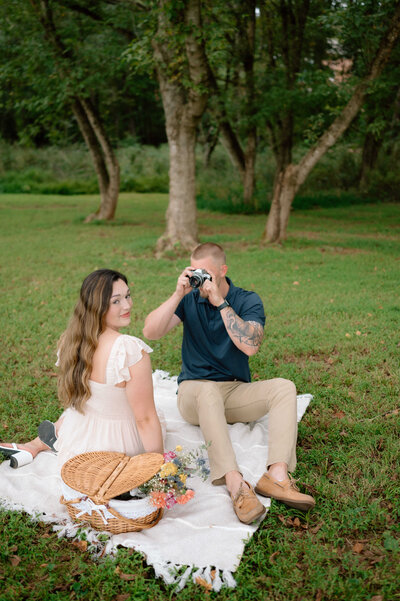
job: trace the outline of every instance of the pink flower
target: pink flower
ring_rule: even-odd
[[[168,452],[163,454],[164,458],[164,461],[167,462],[173,460],[175,457],[176,459],[176,453],[174,451],[170,451]]]
[[[177,501],[176,500],[174,496],[167,498],[166,503],[165,501],[165,506],[168,510],[169,509],[175,505]]]

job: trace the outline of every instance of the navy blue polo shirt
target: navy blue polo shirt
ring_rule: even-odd
[[[237,348],[231,340],[227,332],[220,313],[207,299],[200,296],[198,289],[194,289],[181,300],[175,312],[184,325],[182,347],[182,370],[178,378],[178,383],[185,380],[202,379],[221,381],[237,379],[246,382],[250,382],[251,378],[248,360],[248,356]],[[256,293],[234,286],[230,279],[226,278],[229,285],[229,291],[226,298],[239,317],[246,321],[255,321],[264,326],[265,322],[264,308],[261,299]]]

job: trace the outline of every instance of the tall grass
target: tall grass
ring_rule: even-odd
[[[263,299],[267,317],[265,339],[259,353],[250,360],[254,379],[282,376],[294,380],[299,393],[310,392],[315,397],[299,426],[297,476],[316,497],[317,507],[306,515],[275,502],[254,537],[247,545],[236,576],[238,589],[220,592],[218,599],[264,601],[396,601],[399,597],[400,565],[399,370],[399,307],[400,207],[390,203],[295,212],[290,220],[288,241],[284,247],[261,247],[259,241],[265,224],[265,216],[199,212],[200,239],[223,243],[228,255],[229,274],[235,283],[258,292]],[[128,332],[140,337],[145,315],[173,292],[177,276],[187,263],[187,257],[154,259],[153,248],[163,230],[167,195],[122,194],[114,223],[84,225],[83,219],[99,201],[95,196],[14,195],[0,195],[1,304],[0,391],[0,439],[22,440],[35,435],[38,420],[59,416],[54,374],[55,346],[73,307],[83,277],[93,269],[107,266],[126,272],[132,285],[135,317]],[[48,525],[31,522],[25,515],[0,510],[0,601],[82,599],[108,601],[135,599],[175,599],[195,601],[218,597],[191,583],[179,595],[157,579],[142,557],[132,550],[121,549],[115,559],[93,559],[66,539],[59,540]],[[153,344],[152,366],[177,374],[180,368],[180,329]]]

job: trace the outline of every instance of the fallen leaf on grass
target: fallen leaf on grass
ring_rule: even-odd
[[[371,600],[369,601],[383,601],[383,599],[384,599],[382,595],[375,595],[369,599]]]
[[[14,555],[10,557],[10,562],[13,567],[14,567],[18,566],[21,560],[20,556]]]
[[[338,419],[343,419],[346,415],[344,411],[340,410],[332,414],[332,417],[334,417]]]
[[[66,582],[64,583],[56,584],[53,589],[54,592],[61,591],[66,591],[70,589],[70,583]]]
[[[363,551],[364,547],[364,546],[362,543],[358,542],[353,545],[352,550],[354,553],[359,554]]]
[[[197,577],[196,578],[196,583],[203,587],[204,588],[209,591],[212,590],[212,585],[209,583],[204,579],[199,576]]]
[[[129,574],[122,572],[118,565],[114,571],[121,579],[127,581],[131,581],[135,579],[137,575],[133,574]]]
[[[115,597],[115,601],[128,601],[131,597],[132,596],[128,593],[124,593],[126,594],[119,594]]]
[[[299,282],[298,281],[294,281],[293,284],[294,285],[299,285]]]
[[[303,488],[312,495],[314,495],[318,494],[318,491],[312,486],[303,482],[301,482],[301,487]]]
[[[368,562],[371,567],[377,563],[379,563],[384,559],[384,555],[378,555],[371,551],[367,550],[363,552],[363,556],[368,559],[369,559],[369,562]]]
[[[269,560],[271,564],[274,564],[275,562],[275,557],[277,557],[278,556],[280,552],[278,551],[276,551],[270,555]]]
[[[322,527],[324,523],[323,522],[319,524],[318,524],[313,528],[311,529],[311,533],[316,534]]]
[[[318,589],[317,592],[315,599],[315,601],[320,601],[322,600],[322,596],[323,594],[321,589]]]
[[[83,541],[75,541],[71,544],[76,547],[81,551],[86,551],[88,546],[88,545],[87,541]]]
[[[293,521],[293,525],[297,528],[301,527],[301,523],[299,518],[297,517],[295,517]]]

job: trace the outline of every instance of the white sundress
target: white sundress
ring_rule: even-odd
[[[58,452],[58,462],[59,468],[70,458],[81,453],[93,451],[117,451],[132,456],[145,452],[137,427],[133,411],[128,401],[125,388],[115,386],[117,384],[131,379],[129,367],[135,364],[142,359],[142,350],[149,353],[153,350],[140,339],[129,335],[120,335],[115,340],[109,356],[106,368],[105,383],[98,383],[90,380],[91,395],[85,404],[83,414],[72,408],[68,408],[63,414],[63,420],[58,433],[58,439],[54,446]],[[165,437],[165,424],[161,415],[162,430]]]

